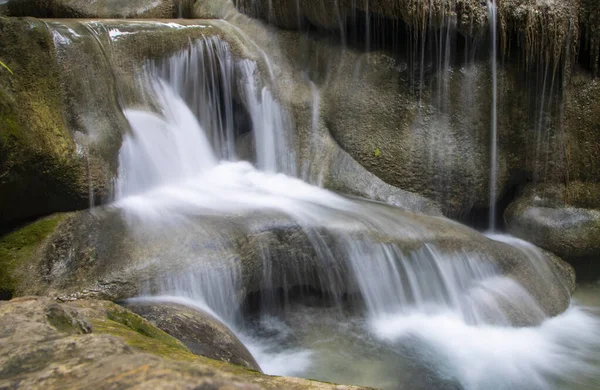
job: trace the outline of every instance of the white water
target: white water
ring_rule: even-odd
[[[205,91],[208,97],[200,94],[196,111],[186,104],[189,97],[183,64],[190,64],[191,53],[181,53],[170,60],[168,69],[180,69],[165,81],[164,67],[148,68],[148,81],[158,111],[125,110],[133,132],[125,137],[120,156],[119,200],[115,203],[128,215],[132,227],[156,225],[168,235],[172,226],[193,218],[247,216],[259,213],[280,213],[299,225],[317,257],[315,267],[320,290],[330,292],[335,306],[341,310],[344,288],[354,283],[366,309],[364,334],[375,334],[379,347],[403,349],[417,338],[421,347],[409,352],[441,378],[453,378],[466,388],[545,388],[578,375],[587,380],[597,373],[597,366],[588,366],[585,360],[599,350],[598,320],[576,306],[554,319],[547,319],[532,296],[512,278],[502,275],[488,254],[461,250],[444,251],[428,243],[408,252],[393,243],[375,243],[366,232],[374,231],[425,243],[436,234],[406,214],[390,214],[390,210],[350,200],[292,177],[273,173],[281,155],[290,156],[291,149],[271,150],[282,138],[286,115],[268,91],[260,87],[249,70],[241,80],[244,102],[249,106],[257,144],[259,171],[249,163],[232,161],[236,131],[221,121],[229,115],[227,108],[210,111],[204,110],[202,96],[208,103],[218,101],[215,88]],[[241,266],[236,259],[221,259],[230,266],[166,276],[159,283],[159,293],[209,311],[229,325],[247,345],[265,372],[272,374],[309,375],[315,352],[300,343],[292,344],[282,342],[300,330],[271,314],[273,297],[264,298],[257,332],[247,329],[240,317]],[[262,285],[265,291],[277,287],[273,278],[275,267],[285,259],[290,278],[283,287],[314,284],[305,257],[278,259],[276,249],[266,245],[262,247],[263,275]],[[544,275],[553,272],[544,256],[533,247],[512,239],[494,236],[498,240],[519,248],[531,266]],[[216,44],[201,46],[197,54],[220,63],[229,55]],[[511,314],[533,323],[543,322],[539,327],[511,328]],[[220,70],[204,81],[204,85],[226,80],[229,69],[207,65]],[[266,331],[283,338],[261,336]],[[251,64],[245,63],[241,68],[252,69]]]
[[[496,207],[497,185],[497,97],[497,7],[494,0],[488,0],[489,15],[491,30],[491,42],[492,46],[491,57],[492,79],[492,96],[491,119],[491,137],[490,160],[490,200],[489,227],[492,232],[496,227]]]

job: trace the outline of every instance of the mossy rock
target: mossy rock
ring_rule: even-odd
[[[0,69],[0,224],[14,226],[24,221],[55,212],[78,210],[112,200],[113,180],[118,171],[118,156],[123,134],[131,129],[122,111],[123,107],[146,107],[149,101],[138,77],[142,68],[148,61],[168,56],[190,45],[194,40],[210,35],[224,36],[223,31],[209,22],[185,21],[165,23],[154,20],[135,21],[111,20],[100,22],[73,20],[48,20],[0,18],[0,59],[8,65],[14,74]],[[123,32],[122,36],[112,37],[109,32],[116,30]]]
[[[20,278],[26,271],[27,266],[33,258],[33,254],[54,231],[59,223],[63,220],[64,216],[59,214],[42,219],[17,230],[0,237],[0,299],[6,299],[13,296],[17,287],[20,282]]]
[[[233,332],[223,323],[208,313],[197,308],[192,308],[179,304],[167,302],[156,302],[143,300],[125,301],[124,306],[128,309],[143,317],[160,329],[184,343],[194,354],[238,365],[261,372],[260,367],[251,354]]]
[[[0,56],[15,74],[1,73],[0,79],[0,221],[5,225],[58,211],[65,211],[89,207],[91,180],[100,195],[106,188],[110,179],[102,160],[91,156],[87,159],[78,151],[64,115],[65,109],[58,66],[52,36],[43,24],[0,17]]]

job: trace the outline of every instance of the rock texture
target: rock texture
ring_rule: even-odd
[[[284,28],[295,29],[305,28],[307,24],[326,29],[345,31],[350,26],[361,23],[366,17],[372,18],[372,23],[387,19],[402,22],[413,31],[417,38],[431,29],[445,29],[449,19],[456,21],[456,29],[466,36],[480,36],[486,32],[489,21],[488,2],[475,0],[435,0],[427,2],[406,0],[343,0],[327,2],[319,2],[304,0],[242,0],[235,2],[239,9],[247,14]],[[511,44],[519,46],[525,58],[539,59],[543,56],[547,59],[559,64],[561,56],[567,53],[567,47],[577,50],[580,36],[579,31],[580,21],[590,41],[590,47],[595,49],[598,45],[597,34],[590,16],[597,12],[597,7],[591,1],[561,0],[506,0],[497,2],[500,35],[505,48]]]
[[[53,389],[76,388],[140,388],[283,389],[351,389],[355,387],[329,384],[293,378],[271,377],[233,365],[194,355],[179,341],[156,328],[140,317],[110,302],[94,301],[81,301],[70,304],[58,304],[47,298],[26,297],[0,303],[0,386],[8,388],[38,388]]]
[[[567,186],[556,184],[530,185],[524,188],[520,197],[508,207],[505,213],[505,217],[507,229],[511,234],[529,241],[558,255],[575,264],[579,261],[591,259],[595,261],[600,257],[600,203],[597,195],[600,190],[600,184],[589,184],[574,182]]]
[[[260,367],[247,349],[228,327],[210,314],[197,308],[191,308],[180,304],[141,299],[128,301],[123,304],[127,309],[150,321],[153,325],[179,340],[194,354],[242,366],[252,370],[261,371]]]
[[[110,179],[110,172],[107,162],[92,153],[87,160],[77,147],[64,115],[65,106],[61,94],[61,69],[57,62],[52,35],[42,25],[13,19],[0,19],[0,56],[14,72],[13,76],[3,71],[0,77],[0,219],[3,223],[45,214],[55,211],[89,207],[90,185],[98,198],[107,195]]]
[[[179,15],[188,0],[132,0],[126,1],[112,0],[9,0],[7,5],[10,16],[30,16],[44,18],[173,18]]]
[[[121,108],[144,104],[144,92],[139,86],[139,70],[147,60],[168,55],[188,45],[190,40],[217,33],[217,30],[194,22],[166,23],[147,21],[131,23],[114,20],[101,24],[90,21],[61,21],[7,18],[1,18],[0,23],[0,57],[13,71],[12,75],[3,70],[0,74],[0,220],[2,227],[54,212],[80,209],[112,200],[112,182],[118,170],[118,155],[122,134],[130,130]]]

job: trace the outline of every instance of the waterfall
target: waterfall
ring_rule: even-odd
[[[274,98],[270,90],[260,82],[256,63],[249,60],[234,60],[227,43],[215,36],[197,40],[189,47],[170,57],[163,60],[149,62],[144,72],[153,84],[157,78],[169,84],[174,91],[190,108],[209,138],[218,158],[233,161],[237,160],[236,143],[240,125],[248,126],[235,118],[235,108],[244,107],[248,112],[254,137],[256,163],[259,169],[274,172],[284,172],[292,175],[296,173],[296,163],[291,134],[293,123],[288,113]]]
[[[272,360],[290,359],[290,349],[275,357],[246,322],[242,310],[249,278],[260,285],[260,326],[270,341],[285,326],[273,325],[281,300],[286,311],[292,306],[289,294],[295,287],[306,297],[315,289],[339,312],[347,301],[365,309],[365,334],[372,334],[389,349],[416,339],[438,354],[450,357],[446,366],[434,360],[440,376],[456,378],[464,388],[486,388],[490,379],[467,369],[476,363],[519,388],[545,388],[546,380],[539,377],[547,367],[574,357],[563,350],[566,336],[546,315],[537,298],[485,250],[480,250],[492,241],[480,236],[471,248],[444,244],[444,240],[461,243],[461,237],[474,237],[475,231],[441,218],[426,218],[372,202],[353,200],[315,186],[289,175],[295,161],[289,132],[292,125],[286,112],[267,87],[260,85],[255,64],[249,61],[234,62],[227,46],[215,38],[198,42],[164,61],[146,65],[144,81],[152,101],[148,108],[124,110],[133,131],[125,137],[120,154],[119,198],[113,207],[121,209],[144,244],[156,239],[170,244],[153,253],[150,245],[143,247],[147,261],[185,261],[190,268],[167,273],[149,282],[144,294],[172,298],[208,309],[235,331],[246,342],[267,374],[289,374]],[[537,250],[505,239],[498,251],[519,259],[519,271],[538,277],[547,292],[562,288],[548,260]],[[234,119],[236,104],[242,104],[249,114],[256,143],[256,166],[236,159],[235,146],[237,131]],[[532,337],[540,348],[557,351],[555,355],[526,355],[533,362],[520,371],[522,344]],[[482,354],[481,340],[491,333],[503,361],[492,363],[495,354]],[[577,328],[593,335],[596,323],[575,309],[563,318],[569,324],[574,316],[585,318]],[[451,227],[453,233],[436,242],[437,224]],[[588,337],[577,338],[577,349],[597,348]],[[306,349],[297,351],[302,373],[309,365]],[[515,317],[527,325],[540,325],[521,332],[513,327]],[[314,88],[313,115],[317,117],[319,99]],[[242,256],[240,247],[248,248],[249,256]],[[579,371],[570,366],[567,373]],[[416,348],[419,354],[427,348]]]
[[[492,46],[491,55],[492,79],[492,96],[491,119],[491,136],[490,159],[490,198],[489,227],[490,231],[494,231],[496,226],[496,212],[497,180],[497,95],[497,7],[494,0],[489,0],[488,4],[491,33],[491,42]]]
[[[271,172],[282,172],[293,175],[296,173],[296,162],[291,133],[292,121],[288,114],[275,99],[267,87],[259,88],[258,72],[255,61],[244,60],[239,65],[241,72],[241,93],[246,104],[249,109],[255,136],[255,141],[257,165],[259,169]]]
[[[369,315],[374,318],[415,312],[440,313],[451,312],[469,324],[508,324],[507,311],[523,313],[534,322],[542,321],[544,316],[526,290],[510,279],[503,276],[491,260],[475,252],[446,251],[425,242],[430,231],[409,218],[388,215],[376,206],[352,201],[289,176],[274,173],[292,153],[286,145],[287,116],[268,89],[259,87],[256,66],[247,60],[234,65],[226,45],[214,38],[193,44],[190,49],[161,62],[147,65],[146,72],[155,112],[127,109],[125,113],[133,132],[125,137],[120,156],[119,205],[145,223],[175,223],[193,215],[250,215],[257,212],[279,215],[302,232],[299,239],[305,249],[297,251],[297,258],[286,258],[285,268],[281,268],[279,243],[257,238],[262,260],[264,291],[279,286],[313,286],[338,302],[354,285],[364,301]],[[158,289],[166,294],[184,295],[201,300],[233,325],[240,314],[231,309],[239,306],[233,291],[240,289],[241,278],[239,260],[232,258],[216,268],[208,267],[210,275],[194,272],[166,276]],[[234,154],[235,130],[232,121],[235,94],[248,107],[255,138],[258,170],[244,162],[237,162]],[[370,231],[423,243],[408,252],[395,244],[375,242],[366,232]],[[213,231],[215,241],[225,248],[237,245],[226,235]],[[245,229],[250,233],[254,228],[249,224]],[[238,76],[237,87],[232,81]]]

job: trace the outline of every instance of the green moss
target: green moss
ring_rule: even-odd
[[[91,320],[93,332],[96,333],[107,334],[119,337],[129,345],[144,352],[159,356],[176,360],[191,361],[195,360],[196,356],[189,351],[186,347],[177,340],[156,328],[153,329],[153,337],[143,333],[140,330],[117,321],[112,320],[107,317],[106,319],[95,319]]]
[[[121,338],[132,347],[160,357],[181,361],[195,362],[236,374],[261,374],[259,372],[242,367],[193,354],[183,343],[159,329],[143,318],[113,303],[104,306],[106,314],[104,318],[96,316],[89,316],[93,333],[107,334]]]
[[[0,296],[12,297],[18,284],[18,279],[15,274],[20,266],[24,264],[30,259],[32,254],[39,246],[44,239],[53,232],[57,225],[65,215],[55,215],[35,222],[4,236],[0,238]]]
[[[71,334],[85,334],[90,332],[89,324],[83,319],[74,317],[72,313],[66,311],[64,307],[58,304],[53,304],[46,308],[46,319],[49,324],[61,332]]]
[[[14,76],[0,78],[0,218],[9,222],[31,218],[59,211],[66,211],[88,206],[89,188],[82,180],[87,174],[86,166],[76,153],[74,141],[64,117],[65,107],[61,90],[60,75],[52,35],[43,23],[6,18],[0,18],[0,56],[7,66],[14,72]]]

